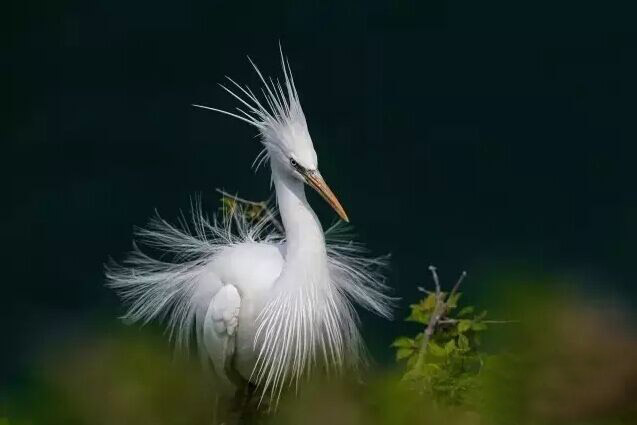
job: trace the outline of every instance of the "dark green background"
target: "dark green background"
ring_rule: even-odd
[[[377,253],[393,253],[390,281],[405,306],[417,297],[416,285],[428,281],[426,265],[437,264],[446,282],[467,268],[469,294],[488,299],[491,277],[500,272],[548,276],[597,297],[608,297],[619,305],[632,306],[637,203],[635,188],[637,53],[635,14],[619,2],[403,1],[385,2],[223,2],[106,1],[17,2],[4,17],[2,44],[2,151],[5,188],[1,225],[2,246],[0,381],[14,380],[28,372],[34,354],[107,321],[123,313],[117,298],[103,286],[102,263],[111,255],[119,259],[130,246],[132,226],[144,224],[155,208],[170,220],[188,206],[190,195],[201,193],[208,208],[215,208],[217,186],[255,200],[269,197],[268,170],[253,174],[249,166],[259,150],[253,129],[236,120],[190,107],[191,102],[231,109],[236,103],[215,85],[228,74],[238,81],[259,85],[245,57],[249,54],[266,74],[279,75],[278,40],[290,59],[324,176],[342,200],[359,235]],[[376,359],[388,359],[388,344],[399,325],[364,316],[365,333]],[[326,225],[335,217],[316,195],[309,196]]]

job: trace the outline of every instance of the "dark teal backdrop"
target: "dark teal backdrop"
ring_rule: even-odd
[[[414,287],[427,281],[426,266],[435,263],[447,281],[466,268],[471,273],[466,285],[470,296],[488,298],[491,276],[501,271],[551,276],[594,296],[603,296],[632,307],[637,203],[635,188],[637,57],[634,14],[618,2],[402,1],[371,2],[223,1],[168,2],[110,1],[17,2],[4,17],[2,49],[2,148],[4,183],[1,229],[2,245],[0,381],[20,379],[29,370],[31,354],[123,313],[117,298],[103,286],[102,264],[111,255],[119,259],[130,246],[132,226],[144,224],[155,208],[170,220],[189,204],[189,197],[200,192],[209,209],[216,208],[216,186],[255,200],[270,196],[267,169],[253,175],[249,166],[259,150],[253,130],[239,121],[190,107],[191,102],[231,109],[236,103],[216,85],[226,76],[258,86],[245,55],[250,55],[265,73],[278,75],[278,41],[289,57],[325,178],[342,200],[360,237],[376,253],[393,253],[390,281],[404,307],[419,295]],[[388,360],[388,344],[402,326],[364,316],[364,330],[376,359]],[[326,225],[335,217],[316,195],[310,198]]]

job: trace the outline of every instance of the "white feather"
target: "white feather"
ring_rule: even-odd
[[[288,158],[294,158],[305,167],[318,173],[316,156],[288,63],[280,54],[285,77],[283,87],[278,81],[266,80],[254,64],[254,68],[263,84],[264,101],[258,99],[248,87],[243,87],[229,79],[240,94],[223,87],[244,106],[237,114],[207,107],[247,122],[258,129],[265,149],[255,160],[256,167],[263,161],[269,160],[285,234],[281,234],[267,215],[252,224],[241,212],[211,221],[204,216],[200,203],[195,202],[189,224],[184,220],[179,228],[156,216],[147,228],[136,231],[138,243],[123,266],[111,264],[107,269],[108,284],[119,292],[130,308],[124,318],[133,322],[146,323],[154,319],[165,319],[170,333],[180,347],[187,347],[193,331],[201,348],[206,329],[216,317],[211,309],[224,285],[232,285],[231,313],[219,329],[232,336],[228,329],[236,325],[236,346],[222,353],[233,353],[233,359],[223,358],[224,366],[229,359],[239,373],[261,389],[262,399],[268,395],[275,405],[285,385],[294,385],[317,364],[329,371],[338,371],[347,366],[356,367],[363,359],[363,346],[358,329],[358,318],[353,302],[384,317],[390,317],[391,303],[382,273],[388,257],[368,257],[362,246],[351,241],[343,225],[333,225],[325,233],[306,200],[303,185],[290,167]],[[157,255],[151,256],[139,247],[145,246]],[[217,316],[226,319],[222,308]],[[215,356],[208,347],[208,355],[214,360]]]
[[[355,367],[362,358],[362,344],[357,329],[358,317],[352,306],[352,301],[381,316],[391,318],[392,298],[386,295],[388,289],[384,282],[383,272],[387,265],[388,256],[367,257],[365,248],[349,238],[348,225],[337,223],[326,231],[329,278],[326,286],[298,287],[279,292],[260,313],[253,348],[259,355],[250,377],[262,389],[262,393],[277,397],[285,382],[297,382],[319,359],[327,370],[340,369],[346,365]],[[134,248],[122,265],[111,262],[106,268],[107,285],[115,289],[129,307],[123,318],[126,322],[146,324],[154,319],[164,320],[178,348],[187,349],[193,331],[200,349],[204,348],[204,318],[220,286],[211,286],[209,281],[201,278],[209,271],[209,266],[220,253],[230,248],[252,243],[273,244],[285,247],[286,241],[267,216],[251,224],[240,212],[211,221],[204,215],[200,202],[194,202],[190,222],[183,220],[180,227],[171,224],[157,215],[146,228],[137,229]],[[143,247],[154,252],[155,256],[145,254]]]

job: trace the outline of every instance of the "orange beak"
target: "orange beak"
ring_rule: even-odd
[[[350,221],[340,202],[326,183],[321,175],[318,171],[310,171],[304,174],[307,184],[317,191],[323,198],[335,211],[342,220],[346,222]]]

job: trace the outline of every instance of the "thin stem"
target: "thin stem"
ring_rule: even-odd
[[[454,295],[457,291],[467,275],[467,271],[463,271],[460,276],[456,283],[452,289],[451,294],[450,292],[450,297]]]
[[[216,187],[215,191],[225,197],[233,200],[238,202],[250,205],[264,207],[262,208],[267,208],[267,206],[264,202],[260,202],[250,201],[228,193],[221,189],[217,188]]]
[[[436,326],[440,324],[457,324],[461,320],[447,317],[448,303],[451,298],[457,293],[460,286],[468,274],[463,270],[448,296],[442,292],[438,275],[435,267],[432,265],[428,267],[432,275],[435,287],[435,292],[429,291],[421,286],[417,289],[430,295],[433,294],[436,302],[433,311],[425,329],[416,365],[416,368],[421,368],[425,357],[428,345],[436,329]],[[487,320],[480,322],[487,324],[498,324],[515,323],[519,321],[505,320]]]
[[[480,322],[486,324],[502,324],[519,323],[519,320],[484,320]],[[442,319],[437,323],[444,324],[457,324],[461,319],[445,318],[446,319]]]
[[[445,294],[441,292],[440,282],[434,266],[429,266],[429,270],[431,271],[434,282],[436,303],[434,310],[429,320],[427,327],[424,332],[423,339],[417,362],[417,368],[421,368],[424,359],[428,344],[435,330],[435,328],[442,315],[446,309],[446,303],[444,302]]]
[[[275,226],[275,227],[280,233],[284,233],[284,229],[281,223],[277,220],[275,215],[268,206],[268,203],[263,201],[259,202],[251,201],[231,194],[221,189],[217,188],[216,187],[215,191],[225,197],[233,200],[236,202],[248,205],[255,206],[262,208],[264,212],[264,218]]]
[[[439,279],[437,274],[436,267],[430,264],[429,269],[432,274],[435,286],[436,294],[438,294],[442,291],[441,290]]]

